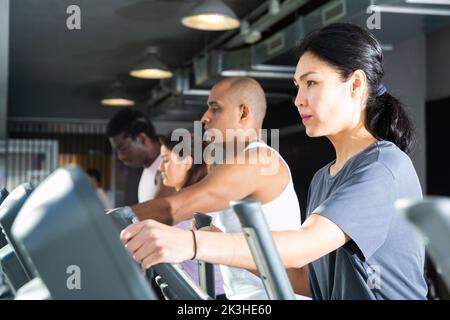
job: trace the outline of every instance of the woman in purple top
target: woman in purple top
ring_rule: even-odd
[[[166,137],[160,138],[161,148],[161,153],[162,161],[159,168],[165,186],[171,187],[175,188],[177,192],[183,188],[187,187],[203,179],[207,174],[207,164],[201,158],[201,163],[194,163],[193,154],[194,156],[195,137],[191,134],[190,144],[186,154],[178,154],[174,148],[180,141],[171,141],[171,133]],[[199,279],[198,260],[188,260],[181,263],[182,268],[186,271],[197,284],[199,284]],[[216,299],[221,299],[225,298],[221,274],[218,266],[214,266],[215,278],[215,287]],[[191,220],[185,220],[176,225],[176,227],[187,230],[192,229],[192,225]],[[205,146],[204,142],[198,140],[197,145],[202,145],[202,153]],[[214,224],[216,213],[207,213],[213,217]]]

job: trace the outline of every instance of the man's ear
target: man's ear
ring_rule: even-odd
[[[366,91],[367,83],[367,78],[365,72],[361,70],[355,70],[350,80],[351,90],[351,94],[353,98],[359,97],[363,97]]]
[[[240,110],[239,111],[240,121],[243,121],[248,120],[248,119],[250,115],[250,108],[245,104],[241,104],[239,107]]]
[[[142,144],[144,145],[148,145],[150,141],[150,138],[144,133],[143,132],[139,133],[136,137],[136,141],[137,141]]]

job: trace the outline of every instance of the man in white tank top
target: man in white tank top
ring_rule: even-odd
[[[214,143],[236,146],[240,143],[246,145],[245,149],[232,158],[227,158],[225,164],[215,165],[206,178],[172,196],[142,203],[131,208],[142,222],[126,228],[121,234],[122,240],[132,255],[145,268],[158,263],[165,262],[178,263],[201,254],[204,259],[218,264],[227,265],[239,256],[220,257],[221,248],[234,246],[232,233],[241,233],[240,224],[235,214],[229,207],[230,201],[246,198],[258,199],[263,205],[263,212],[271,230],[298,230],[300,226],[300,207],[293,185],[289,168],[278,152],[259,141],[259,136],[251,133],[260,132],[266,110],[266,102],[263,90],[256,80],[248,78],[228,78],[213,86],[208,101],[208,109],[202,117],[202,121],[207,129],[216,131]],[[267,297],[261,280],[250,271],[227,267],[221,267],[227,296],[230,299],[266,299]],[[211,237],[219,234],[212,232],[198,231],[194,233],[164,225],[172,225],[191,218],[195,212],[212,212],[221,211],[218,226],[230,236],[227,240],[211,247],[203,241],[204,236]],[[237,135],[227,135],[230,129],[241,132]],[[293,280],[294,270],[288,270],[289,275]],[[257,270],[255,266],[251,271]]]
[[[107,127],[107,134],[113,147],[117,152],[118,159],[131,168],[144,168],[140,180],[138,188],[138,201],[141,202],[169,195],[174,192],[173,188],[164,186],[158,169],[161,162],[160,149],[160,145],[153,125],[146,115],[136,109],[130,108],[125,108],[117,112],[110,120]]]

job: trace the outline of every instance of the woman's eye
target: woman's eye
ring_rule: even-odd
[[[315,83],[315,81],[310,80],[308,81],[307,82],[307,86],[308,88],[314,85]]]

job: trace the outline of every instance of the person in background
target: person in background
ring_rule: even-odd
[[[207,174],[207,165],[202,159],[201,163],[194,163],[194,156],[195,136],[191,134],[190,149],[187,154],[178,154],[174,152],[174,148],[178,143],[178,141],[171,140],[171,133],[168,136],[160,138],[161,148],[161,153],[162,161],[159,168],[161,173],[164,185],[175,188],[177,192],[184,188],[196,183],[203,179]],[[188,260],[180,263],[184,270],[199,284],[199,269],[197,260]],[[215,287],[216,299],[222,300],[226,298],[224,292],[222,279],[219,266],[214,265],[215,281]],[[187,230],[192,229],[193,220],[186,220],[177,224],[176,227]],[[206,145],[200,138],[198,138],[202,153]],[[212,223],[214,224],[217,217],[217,213],[207,213],[213,217]]]
[[[161,162],[160,150],[160,146],[156,132],[152,123],[147,116],[140,111],[132,108],[126,108],[117,112],[110,120],[107,126],[107,135],[113,147],[117,152],[118,159],[131,168],[144,168],[140,180],[138,188],[138,199],[139,203],[160,197],[167,196],[173,193],[175,189],[164,186],[158,169]]]
[[[144,168],[139,181],[137,198],[139,203],[154,199],[171,195],[176,191],[173,188],[165,186],[162,182],[161,174],[158,169],[162,161],[160,153],[160,144],[153,124],[147,116],[139,110],[132,108],[125,108],[120,110],[112,117],[108,123],[106,133],[109,138],[112,147],[116,150],[118,159],[124,163],[128,168]],[[156,275],[153,269],[149,269],[146,274],[152,281],[152,286],[159,295],[159,299],[164,299],[155,280]],[[139,222],[138,217],[132,221]]]
[[[112,203],[110,199],[107,195],[105,191],[101,187],[101,174],[98,170],[93,168],[86,169],[86,173],[92,186],[94,187],[105,209],[112,209]]]

